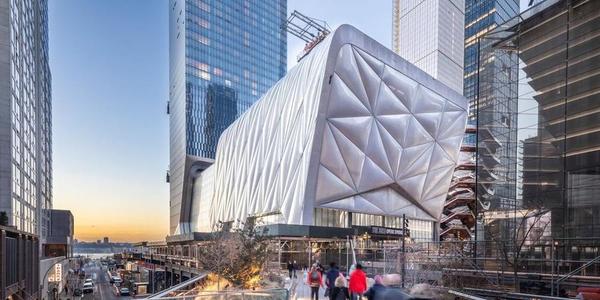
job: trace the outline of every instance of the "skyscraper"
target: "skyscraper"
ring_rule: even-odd
[[[287,47],[285,27],[287,8],[287,0],[258,1],[254,0],[232,1],[200,0],[169,0],[170,84],[170,97],[168,107],[170,118],[170,165],[169,169],[170,195],[170,234],[186,232],[186,228],[177,228],[181,217],[189,214],[189,208],[181,206],[183,197],[191,197],[191,190],[185,188],[197,171],[201,170],[214,159],[217,142],[223,130],[229,125],[286,73]]]
[[[480,46],[478,44],[479,39],[499,25],[504,23],[519,13],[519,0],[465,0],[465,26],[464,35],[465,39],[464,44],[464,96],[470,100],[470,119],[474,121],[476,112],[475,105],[475,99],[477,91],[477,66]]]
[[[16,1],[0,0],[0,211],[6,216],[8,225],[14,226],[20,230],[40,236],[43,240],[48,233],[49,223],[49,210],[52,206],[51,111],[51,76],[48,61],[48,33],[47,0],[36,1],[30,0]]]
[[[514,54],[519,56],[509,68],[521,75],[512,78],[512,85],[518,86],[518,127],[514,127],[517,132],[515,143],[520,149],[517,154],[517,195],[513,201],[520,205],[516,209],[538,210],[544,212],[550,221],[546,234],[564,244],[584,244],[591,241],[599,245],[600,227],[597,216],[600,211],[600,203],[595,196],[600,189],[600,100],[600,64],[597,59],[600,47],[600,26],[593,21],[600,19],[600,1],[542,1],[509,22],[510,26],[501,26],[483,38],[491,40],[490,47],[481,48],[482,56]],[[563,253],[577,252],[568,245]],[[504,72],[497,68],[496,73]]]
[[[464,35],[464,0],[425,0],[421,1],[407,0],[393,0],[393,19],[392,38],[394,51],[432,76],[462,94],[463,89],[463,82],[462,77],[463,73]]]
[[[469,101],[470,110],[469,122],[477,127],[477,133],[467,136],[467,140],[477,144],[476,197],[476,217],[481,220],[485,214],[492,215],[497,212],[513,211],[519,207],[516,195],[517,191],[516,160],[518,150],[516,145],[518,100],[518,85],[513,83],[518,76],[515,68],[510,68],[518,62],[518,57],[513,53],[508,52],[504,53],[483,52],[480,50],[490,46],[491,39],[481,40],[484,36],[509,20],[519,14],[519,0],[465,0],[465,48],[464,95]],[[507,233],[514,224],[514,219],[498,220],[501,226],[493,227]],[[485,239],[483,227],[478,225],[477,239]],[[476,224],[484,224],[481,221]],[[505,235],[499,232],[500,236]]]

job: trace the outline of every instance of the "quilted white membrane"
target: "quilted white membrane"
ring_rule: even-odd
[[[341,49],[336,61],[326,115],[327,120],[323,135],[316,195],[317,206],[347,210],[357,212],[386,215],[405,215],[423,219],[436,219],[440,217],[452,174],[457,162],[460,144],[464,133],[466,118],[466,110],[356,47],[346,44]]]
[[[439,218],[457,159],[466,123],[466,99],[350,26],[344,25],[332,33],[225,131],[219,140],[215,162],[207,176],[200,176],[195,185],[192,207],[209,211],[195,214],[194,227],[200,231],[219,221],[243,220],[250,216],[269,216],[269,222],[312,225],[314,207],[333,208],[355,212],[397,216],[404,214],[413,218],[434,220]]]

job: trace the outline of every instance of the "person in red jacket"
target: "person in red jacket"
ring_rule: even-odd
[[[311,300],[313,299],[318,300],[318,296],[320,287],[323,286],[322,274],[321,273],[317,268],[315,265],[313,265],[307,275],[307,284],[310,286],[311,290]]]
[[[351,299],[355,300],[356,299],[362,299],[362,295],[367,289],[367,282],[366,273],[362,269],[362,264],[357,264],[355,270],[350,274],[349,285],[349,290],[351,294]]]

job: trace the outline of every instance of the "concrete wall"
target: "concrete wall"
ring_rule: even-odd
[[[66,277],[68,273],[68,260],[65,260],[65,257],[54,257],[40,260],[39,277],[40,275],[40,284],[42,287],[40,294],[41,299],[48,299],[49,285],[47,275],[49,270],[54,267],[55,264],[62,264],[62,280],[56,284],[59,294],[63,288],[66,281]]]
[[[11,179],[12,175],[11,170],[11,128],[10,89],[10,37],[9,0],[0,0],[0,211],[11,212]]]

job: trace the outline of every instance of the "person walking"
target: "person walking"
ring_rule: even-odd
[[[298,264],[297,264],[296,260],[294,260],[292,265],[293,273],[293,277],[296,278],[297,278],[297,274],[296,273],[299,268]]]
[[[318,270],[316,266],[312,266],[310,270],[307,277],[307,285],[308,283],[311,289],[311,299],[318,300],[320,287],[323,286],[323,282],[321,273]]]
[[[350,298],[349,292],[347,286],[345,276],[340,272],[339,271],[338,276],[335,280],[334,285],[334,287],[332,288],[329,296],[330,300],[346,300]]]
[[[355,270],[350,274],[349,285],[349,290],[351,295],[351,299],[354,300],[359,299],[363,300],[362,296],[367,289],[367,285],[366,274],[362,269],[362,264],[356,264]]]
[[[288,261],[287,265],[287,269],[289,274],[289,277],[291,280],[294,272],[294,266],[291,261]]]
[[[325,271],[323,266],[319,261],[315,261],[317,262],[315,263],[318,270],[322,275],[326,272],[323,271]]]
[[[386,288],[384,284],[383,285],[383,280],[382,276],[378,275],[377,274],[374,278],[375,283],[369,289],[364,295],[368,300],[381,299],[382,295],[383,295]]]
[[[325,296],[329,296],[334,286],[335,282],[335,281],[338,277],[340,273],[338,268],[335,262],[330,262],[330,267],[326,274],[326,287]]]

